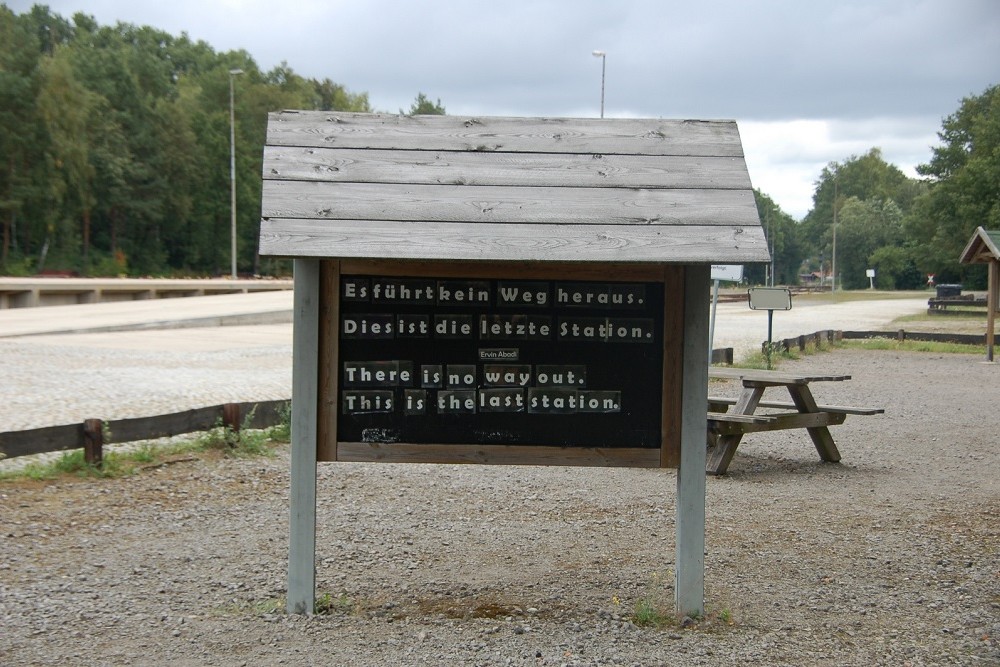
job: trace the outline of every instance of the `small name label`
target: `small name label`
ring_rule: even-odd
[[[520,356],[519,349],[515,348],[479,348],[479,361],[518,361]]]

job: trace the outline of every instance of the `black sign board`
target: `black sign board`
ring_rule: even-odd
[[[444,444],[490,444],[659,448],[661,444],[664,296],[662,283],[621,283],[360,276],[341,275],[337,438],[341,442],[394,442]]]

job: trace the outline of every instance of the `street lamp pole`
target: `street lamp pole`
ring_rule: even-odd
[[[601,93],[600,114],[600,118],[604,118],[605,85],[606,61],[606,52],[601,50],[593,50],[593,56],[601,58],[602,62]]]
[[[234,100],[234,79],[236,75],[244,74],[243,70],[237,68],[229,70],[230,116],[230,170],[231,192],[231,279],[237,279],[237,242],[236,219],[236,192],[235,169],[235,123]]]
[[[837,179],[835,174],[834,179],[835,191],[833,205],[832,245],[832,264],[831,268],[833,276],[831,291],[836,291],[837,274],[836,269],[836,247],[837,215],[837,200],[839,196]]]

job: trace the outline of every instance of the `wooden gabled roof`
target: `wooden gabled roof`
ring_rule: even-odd
[[[964,264],[973,263],[987,263],[993,261],[1000,261],[1000,230],[987,230],[980,226],[975,232],[961,255],[960,262]]]
[[[751,263],[769,259],[735,121],[512,118],[397,115],[286,111],[270,115],[264,157],[260,254],[272,256],[425,260],[618,262],[643,263]]]

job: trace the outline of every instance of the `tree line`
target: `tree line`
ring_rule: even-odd
[[[968,289],[985,289],[987,272],[985,265],[961,265],[958,258],[978,226],[1000,230],[1000,86],[992,85],[981,94],[962,99],[957,110],[943,120],[938,136],[942,144],[932,148],[930,161],[917,167],[919,179],[908,178],[899,168],[885,161],[879,148],[826,165],[816,182],[812,208],[800,222],[787,215],[764,193],[756,191],[757,205],[774,258],[775,284],[797,284],[805,274],[827,279],[848,290],[869,287],[868,269],[875,270],[874,287],[885,289],[916,289],[924,286],[932,274],[936,283],[962,283]],[[750,267],[746,274],[750,282],[764,282],[766,267]]]
[[[238,271],[243,274],[275,274],[289,271],[286,263],[257,256],[262,156],[268,111],[285,108],[373,112],[367,93],[355,93],[329,79],[317,80],[300,76],[284,63],[265,73],[245,50],[218,53],[205,42],[125,23],[105,27],[81,12],[67,20],[40,4],[19,15],[0,4],[0,274],[26,275],[49,271],[96,275],[222,275],[230,267],[230,85],[234,91],[236,174],[236,191]],[[1000,228],[1000,85],[962,100],[957,111],[943,120],[939,145],[914,180],[884,160],[879,148],[826,165],[818,177],[811,210],[798,222],[764,193],[756,190],[757,206],[774,258],[774,284],[797,284],[802,276],[837,276],[838,285],[848,289],[868,286],[865,269],[875,269],[877,288],[921,288],[932,273],[938,282],[963,282],[969,289],[985,286],[985,268],[958,264],[958,257],[976,227]],[[408,113],[445,113],[444,105],[419,92]],[[769,267],[755,265],[746,267],[747,281],[765,283]]]
[[[19,15],[0,4],[0,273],[25,275],[54,270],[90,275],[213,275],[229,273],[230,260],[230,84],[234,85],[235,147],[236,174],[236,188],[239,273],[287,272],[287,265],[256,257],[260,212],[262,150],[268,111],[286,108],[371,112],[367,93],[354,93],[328,79],[318,80],[301,77],[284,63],[264,73],[245,50],[217,53],[206,42],[171,35],[151,27],[125,24],[102,26],[81,12],[66,20],[40,4]],[[419,93],[412,113],[444,113],[444,107]]]

